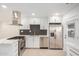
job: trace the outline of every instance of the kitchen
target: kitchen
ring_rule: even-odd
[[[63,56],[65,55],[65,51],[64,44],[65,46],[64,42],[65,36],[68,37],[64,34],[68,34],[66,33],[68,32],[64,33],[65,31],[64,27],[66,24],[65,25],[65,20],[62,20],[66,18],[64,17],[63,19],[63,15],[67,13],[65,12],[67,12],[73,7],[74,9],[76,5],[78,8],[78,4],[73,4],[57,3],[48,3],[50,4],[38,3],[34,4],[30,3],[18,3],[20,4],[16,3],[6,3],[4,4],[0,3],[1,7],[0,6],[1,11],[0,9],[1,14],[0,15],[0,29],[1,27],[0,32],[0,56],[24,56],[33,55],[35,53],[36,53],[35,55],[42,55],[40,56],[44,55],[48,55],[51,56],[49,55],[55,56],[53,55]],[[54,8],[55,7],[57,8]]]

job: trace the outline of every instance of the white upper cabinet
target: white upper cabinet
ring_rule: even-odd
[[[21,29],[30,29],[29,22],[30,24],[30,20],[27,18],[22,18],[21,23],[23,26],[20,26]]]
[[[47,29],[48,27],[48,19],[46,18],[24,18],[21,20],[21,24],[24,25],[19,28],[24,29],[30,29],[30,24],[39,24],[40,25],[40,29]]]
[[[31,18],[30,20],[30,24],[40,24],[40,18]]]
[[[61,23],[62,21],[62,17],[60,16],[54,16],[49,18],[49,23]]]
[[[46,19],[42,18],[44,19],[41,19],[40,24],[40,29],[47,29],[48,27],[48,19],[44,18]]]
[[[28,25],[24,25],[19,27],[21,28],[19,29],[30,29],[30,26]]]

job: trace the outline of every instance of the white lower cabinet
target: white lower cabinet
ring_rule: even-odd
[[[37,37],[34,37],[34,48],[40,48],[40,40],[39,36],[35,36]]]
[[[16,40],[7,40],[3,42],[0,42],[0,56],[18,56],[18,41]]]
[[[27,37],[26,42],[26,47],[29,48],[33,48],[33,39],[30,35],[30,37]]]
[[[26,48],[40,48],[40,43],[39,45],[40,41],[39,36],[26,36]]]

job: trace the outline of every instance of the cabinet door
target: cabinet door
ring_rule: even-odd
[[[40,48],[39,45],[40,45],[39,42],[39,36],[35,36],[34,39],[34,48]]]
[[[26,47],[29,48],[33,48],[34,46],[33,47],[34,43],[33,45],[34,40],[33,42],[33,37],[29,36],[28,38],[27,36],[26,43]]]
[[[31,18],[30,20],[30,24],[40,24],[40,18]]]
[[[26,48],[39,48],[40,44],[39,43],[39,36],[30,36],[26,38]]]

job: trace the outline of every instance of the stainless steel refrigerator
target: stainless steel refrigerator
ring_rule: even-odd
[[[52,23],[54,24],[49,24],[49,48],[52,49],[56,49],[54,50],[58,49],[56,50],[63,49],[63,33],[62,35],[63,32],[61,23]]]

